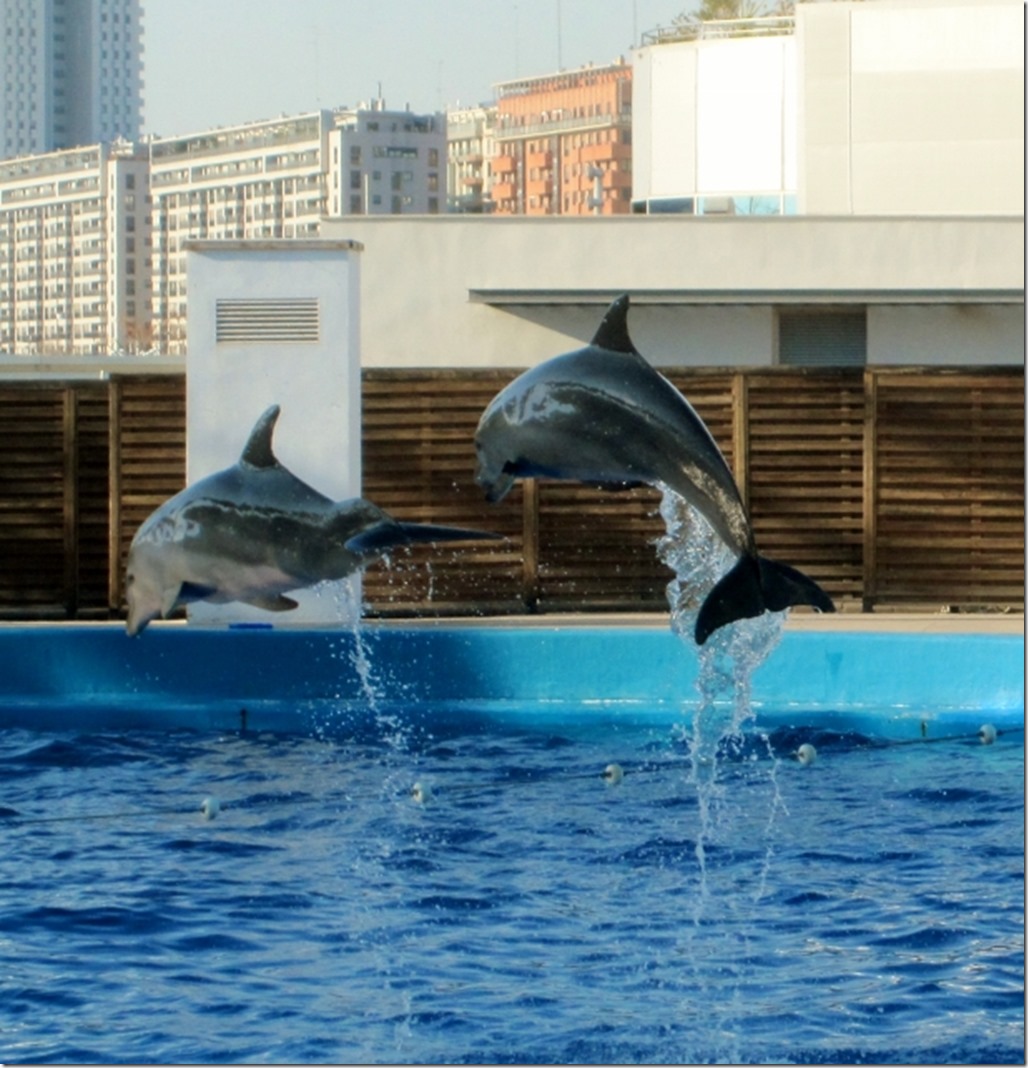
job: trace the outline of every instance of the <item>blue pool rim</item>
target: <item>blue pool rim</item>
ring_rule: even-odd
[[[129,639],[119,624],[43,624],[0,626],[0,727],[48,730],[162,729],[257,730],[305,734],[330,720],[346,730],[372,725],[389,715],[430,730],[496,725],[556,731],[602,725],[686,726],[697,704],[697,650],[662,626],[384,625],[364,624],[358,637],[348,629],[235,628],[207,629],[176,624],[151,626],[140,638]],[[856,731],[891,741],[974,733],[986,721],[1006,731],[1024,730],[1024,635],[786,629],[778,646],[752,676],[751,704],[757,727],[803,726]],[[361,664],[370,668],[371,691],[362,678]]]

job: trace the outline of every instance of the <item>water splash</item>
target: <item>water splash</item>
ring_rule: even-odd
[[[697,682],[698,700],[683,733],[688,744],[692,779],[697,791],[700,825],[695,850],[701,873],[700,897],[696,905],[700,911],[708,892],[706,876],[706,845],[726,797],[719,773],[718,752],[738,737],[753,718],[751,675],[778,644],[787,612],[768,613],[752,619],[741,620],[716,630],[698,650],[699,668]],[[667,588],[672,630],[695,649],[693,633],[697,615],[710,590],[735,562],[735,557],[698,511],[671,489],[664,487],[660,510],[667,531],[657,542],[658,557],[675,573]],[[777,780],[772,772],[771,784],[777,795]],[[779,803],[772,802],[772,820]]]
[[[374,662],[370,645],[362,625],[363,607],[359,599],[359,585],[349,582],[328,582],[314,587],[317,596],[331,597],[334,603],[335,617],[346,626],[353,641],[340,642],[340,658],[345,654],[359,685],[359,696],[371,714],[379,737],[391,749],[398,752],[406,750],[409,744],[406,726],[400,716],[386,708],[391,687],[388,678],[383,678],[380,666]],[[348,692],[336,694],[343,707],[352,704],[355,694]]]

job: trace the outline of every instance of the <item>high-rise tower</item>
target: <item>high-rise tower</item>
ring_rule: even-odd
[[[142,0],[4,0],[0,5],[0,158],[39,153],[123,138],[134,140],[140,136],[142,116]]]

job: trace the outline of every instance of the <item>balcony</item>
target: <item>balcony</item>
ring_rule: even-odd
[[[589,145],[581,147],[581,161],[586,163],[624,161],[632,158],[632,145],[618,142],[599,145]]]

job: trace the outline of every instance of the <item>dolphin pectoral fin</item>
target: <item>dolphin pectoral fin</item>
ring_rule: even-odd
[[[281,612],[292,611],[299,606],[297,601],[280,594],[270,594],[262,595],[258,594],[244,599],[243,603],[271,612]]]
[[[765,611],[780,611],[795,605],[806,604],[825,612],[835,612],[834,604],[820,586],[795,568],[761,557],[745,555],[715,585],[702,605],[695,624],[694,634],[697,645],[702,645],[715,630],[737,620],[759,616]]]
[[[186,604],[204,600],[215,594],[217,590],[213,587],[187,581],[182,583],[172,604],[164,614],[165,618],[175,604]]]
[[[467,529],[429,524],[384,521],[373,525],[345,541],[345,548],[351,552],[361,554],[383,551],[398,545],[417,543],[469,540],[503,540],[503,535]]]
[[[494,479],[485,474],[476,475],[476,482],[484,489],[487,500],[491,503],[498,503],[508,494],[515,484],[516,476],[512,471],[506,469],[499,473]]]

